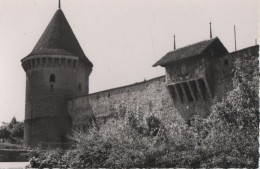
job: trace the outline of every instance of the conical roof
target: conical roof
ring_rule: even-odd
[[[47,54],[51,54],[68,55],[77,57],[84,62],[90,66],[94,66],[93,65],[88,59],[85,55],[70,26],[64,14],[61,9],[58,9],[50,22],[41,37],[32,51],[27,57],[29,56]]]

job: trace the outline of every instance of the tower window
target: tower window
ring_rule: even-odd
[[[49,80],[51,82],[55,82],[55,75],[53,74],[51,74]]]

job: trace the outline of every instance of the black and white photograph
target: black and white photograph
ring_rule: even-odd
[[[213,168],[259,168],[259,48],[260,4],[258,0],[0,0],[0,165],[0,169],[45,168]]]

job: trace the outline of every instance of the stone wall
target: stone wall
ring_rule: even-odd
[[[106,118],[113,117],[122,117],[128,114],[134,113],[137,118],[141,121],[145,121],[147,117],[153,116],[157,117],[166,124],[171,122],[178,121],[184,122],[174,107],[172,100],[168,92],[165,81],[165,77],[161,76],[150,80],[135,84],[91,94],[87,96],[71,100],[68,104],[69,114],[73,119],[73,125],[77,127],[86,126],[90,118],[94,116],[99,120],[103,120],[106,121]]]
[[[219,97],[216,99],[219,100],[224,96],[228,93],[227,92],[233,89],[233,83],[234,73],[235,69],[239,69],[239,68],[243,69],[244,72],[248,73],[252,71],[259,71],[258,66],[259,68],[258,58],[259,60],[259,47],[258,45],[256,46],[249,47],[238,51],[235,51],[226,55],[222,56],[218,59],[218,62],[214,64],[215,68],[214,76],[216,80],[214,85],[215,87],[215,94],[216,92]],[[254,64],[249,66],[244,67],[246,66],[239,64],[238,66],[237,62],[238,60],[242,60],[245,58],[249,58],[254,61]]]
[[[214,92],[212,98],[207,97],[205,100],[199,100],[195,102],[187,102],[184,106],[174,100],[165,80],[165,76],[158,77],[150,80],[122,87],[99,92],[71,100],[68,103],[68,111],[73,120],[72,124],[75,127],[88,127],[91,118],[95,117],[106,121],[106,118],[113,117],[120,117],[126,114],[133,113],[140,120],[145,122],[147,117],[154,116],[160,119],[165,126],[170,125],[175,127],[182,123],[186,123],[189,118],[195,115],[205,118],[209,115],[211,106],[217,101],[222,99],[233,87],[232,79],[234,75],[233,70],[240,65],[235,64],[237,59],[242,58],[247,55],[252,56],[252,59],[258,59],[258,46],[254,46],[242,50],[218,57],[206,66],[211,68],[210,76],[211,76],[213,86],[212,91]],[[254,68],[255,69],[258,65],[252,65],[252,68],[245,68],[246,70]]]

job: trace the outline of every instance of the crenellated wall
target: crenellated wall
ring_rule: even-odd
[[[204,90],[207,90],[205,83],[200,81],[201,77],[199,72],[204,72],[202,76],[213,76],[208,78],[209,79],[208,83],[211,87],[212,97],[206,96],[207,97],[199,96],[202,98],[195,98],[196,100],[191,101],[187,100],[180,103],[172,94],[171,88],[167,85],[174,82],[169,78],[173,78],[176,76],[168,72],[181,73],[183,72],[175,72],[179,69],[172,68],[176,71],[168,70],[167,73],[167,83],[165,76],[158,77],[150,80],[126,86],[108,90],[95,93],[68,101],[68,111],[73,120],[73,127],[87,127],[89,124],[89,119],[95,116],[97,119],[101,119],[105,122],[106,118],[113,117],[117,118],[123,116],[127,113],[134,113],[139,119],[144,120],[148,117],[153,116],[158,118],[166,125],[175,125],[180,122],[185,124],[193,115],[198,115],[203,118],[206,118],[210,113],[210,108],[215,101],[219,100],[224,96],[233,88],[233,84],[232,79],[234,75],[233,70],[238,66],[242,65],[235,65],[237,58],[243,58],[244,55],[252,56],[252,59],[258,59],[258,46],[254,46],[225,55],[219,56],[215,59],[211,58],[203,60],[203,66],[195,65],[199,70],[197,71],[198,77],[190,79],[186,79],[188,84],[181,89],[184,92],[189,91],[189,86],[188,85],[196,87],[196,83],[190,82],[195,79],[199,83],[204,83]],[[189,70],[192,74],[196,75],[196,71]],[[188,62],[195,63],[192,59],[186,61]],[[257,67],[257,65],[252,65],[252,69]]]

